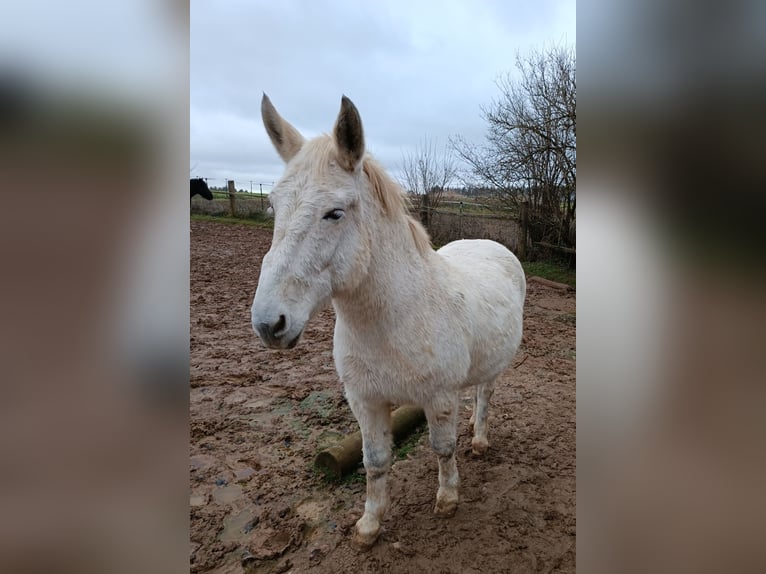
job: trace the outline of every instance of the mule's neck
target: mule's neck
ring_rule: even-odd
[[[333,303],[338,317],[349,323],[373,323],[384,324],[390,321],[398,322],[424,303],[425,299],[437,295],[433,290],[437,288],[440,259],[430,247],[419,249],[408,218],[402,214],[379,217],[370,229],[370,262],[365,276],[354,289],[333,296]]]

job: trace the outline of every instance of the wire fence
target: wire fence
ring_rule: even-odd
[[[531,241],[527,218],[524,213],[510,213],[492,206],[482,204],[458,201],[459,202],[445,202],[438,208],[413,208],[411,212],[414,217],[424,223],[431,237],[432,243],[437,247],[458,239],[488,239],[496,241],[504,245],[523,259],[535,258],[535,252],[540,250],[539,246]],[[238,190],[233,180],[226,181],[226,186],[218,186],[211,177],[209,185],[213,194],[213,200],[209,201],[197,196],[191,198],[191,212],[215,216],[261,219],[269,216],[270,203],[265,188],[268,184],[269,190],[273,183],[267,184],[252,182],[253,192],[242,188]]]
[[[218,190],[212,190],[213,200],[207,200],[199,196],[191,198],[191,213],[218,216],[225,216],[243,218],[261,218],[265,216],[270,205],[268,195],[264,194],[244,192],[236,192],[232,194]]]
[[[519,237],[520,231],[519,220],[497,213],[480,214],[449,211],[440,209],[432,209],[427,227],[432,240],[435,245],[443,245],[452,241],[462,239],[489,239],[499,242],[515,252],[519,251],[520,241]]]
[[[256,180],[248,180],[245,182],[238,182],[235,186],[235,193],[268,194],[275,185],[275,181],[265,182],[260,182]],[[202,178],[207,184],[211,191],[216,192],[228,193],[228,182],[233,181],[225,178],[216,178],[197,176],[192,176]]]

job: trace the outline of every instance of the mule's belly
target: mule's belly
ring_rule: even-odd
[[[465,381],[465,386],[472,386],[492,381],[504,371],[513,360],[520,346],[522,337],[520,320],[517,324],[512,318],[509,323],[514,326],[499,332],[496,336],[485,337],[479,340],[471,348],[471,365]]]

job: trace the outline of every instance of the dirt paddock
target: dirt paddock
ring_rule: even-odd
[[[350,545],[351,528],[363,511],[365,483],[362,471],[333,484],[312,468],[315,453],[358,427],[345,401],[332,361],[333,310],[326,309],[307,327],[301,343],[291,351],[265,350],[251,330],[249,312],[262,258],[269,248],[272,232],[256,227],[204,221],[191,221],[190,560],[191,572],[326,573],[404,573],[575,572],[575,295],[533,283],[528,285],[523,344],[513,366],[499,379],[490,409],[489,428],[490,451],[481,459],[470,455],[469,398],[465,396],[459,427],[457,460],[461,478],[460,502],[455,517],[441,520],[432,514],[437,486],[437,463],[424,432],[398,448],[389,481],[390,503],[380,540],[369,552],[360,553]]]

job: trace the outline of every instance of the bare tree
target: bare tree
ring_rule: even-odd
[[[454,180],[457,172],[457,163],[449,147],[444,147],[440,152],[432,140],[424,139],[422,143],[417,146],[415,150],[403,153],[401,166],[402,184],[409,192],[415,194],[422,221],[427,228],[430,226],[431,210],[437,208],[441,202],[444,191]]]
[[[485,185],[494,188],[511,209],[518,209],[520,201],[527,204],[535,239],[573,246],[576,190],[576,58],[572,48],[555,47],[546,51],[533,51],[525,57],[517,56],[516,67],[519,73],[518,79],[507,73],[496,82],[501,96],[489,106],[482,107],[482,116],[489,125],[484,145],[472,145],[460,137],[451,138],[450,142],[457,155],[468,165],[472,176]]]

